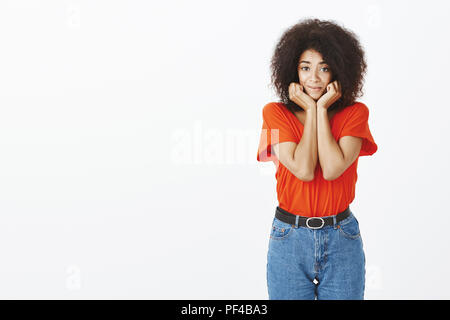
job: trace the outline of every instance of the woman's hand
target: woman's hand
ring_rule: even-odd
[[[289,99],[298,105],[303,109],[306,111],[312,108],[316,107],[316,103],[313,98],[311,98],[308,94],[303,91],[303,86],[302,86],[298,83],[292,82],[289,86]]]
[[[342,96],[341,88],[340,83],[336,80],[327,85],[327,93],[326,93],[320,97],[320,98],[317,102],[317,107],[327,109]]]

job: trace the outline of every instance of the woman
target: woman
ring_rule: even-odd
[[[257,161],[275,161],[278,205],[275,211],[270,237],[267,259],[267,280],[269,299],[363,299],[365,283],[365,257],[358,221],[348,205],[354,200],[358,157],[371,155],[378,150],[370,131],[368,123],[369,110],[366,105],[354,100],[362,94],[362,84],[366,69],[364,53],[355,34],[334,22],[315,19],[306,19],[286,30],[276,47],[271,63],[272,83],[282,101],[269,103],[263,107],[263,126],[257,157]]]

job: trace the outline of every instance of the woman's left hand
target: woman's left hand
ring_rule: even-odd
[[[327,109],[342,96],[341,88],[340,83],[336,80],[327,85],[327,93],[326,93],[322,96],[320,98],[317,102],[317,108],[321,107],[322,108]]]

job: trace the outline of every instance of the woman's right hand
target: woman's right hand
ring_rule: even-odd
[[[298,105],[303,109],[306,111],[316,106],[316,101],[305,92],[303,90],[303,86],[302,86],[298,83],[292,82],[289,86],[289,99]]]

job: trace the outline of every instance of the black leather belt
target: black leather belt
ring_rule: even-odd
[[[336,224],[349,216],[351,212],[349,206],[343,211],[334,216],[317,217],[306,217],[300,216],[290,213],[283,209],[277,206],[275,216],[277,219],[295,226],[297,217],[298,217],[298,226],[306,227],[312,229],[319,229],[325,226],[333,226],[334,224],[333,217],[337,218],[336,219]]]

